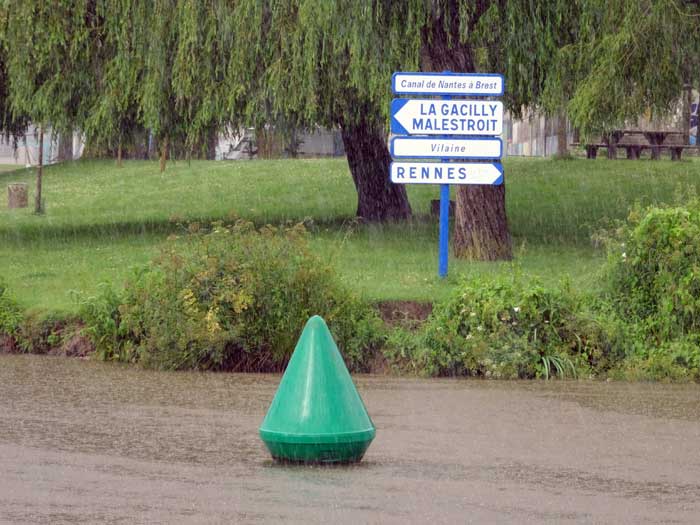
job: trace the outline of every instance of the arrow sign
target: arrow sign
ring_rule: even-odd
[[[457,159],[499,159],[502,155],[502,141],[498,138],[442,138],[420,137],[394,137],[390,143],[390,151],[392,156],[398,158],[434,158]]]
[[[500,185],[503,181],[503,169],[501,163],[448,163],[414,162],[392,162],[390,170],[392,182],[398,184],[469,184]]]
[[[498,135],[502,134],[503,104],[499,101],[458,100],[454,101],[425,99],[393,99],[391,106],[391,131],[396,134],[443,135]]]
[[[396,72],[392,77],[392,86],[394,94],[419,94],[465,96],[501,96],[504,92],[503,76],[498,74],[477,74]]]

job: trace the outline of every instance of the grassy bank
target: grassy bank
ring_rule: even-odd
[[[505,164],[508,188],[507,207],[516,256],[514,263],[482,264],[451,260],[449,279],[437,280],[437,222],[427,215],[430,200],[439,196],[437,187],[409,187],[409,194],[416,218],[406,225],[357,225],[353,218],[357,198],[344,159],[324,160],[174,163],[161,175],[155,162],[127,162],[120,170],[110,161],[69,163],[48,168],[45,173],[46,216],[34,216],[30,209],[12,210],[0,207],[0,272],[12,292],[25,307],[68,312],[75,310],[70,290],[92,293],[103,280],[119,285],[130,272],[150,259],[167,236],[183,232],[183,223],[194,221],[208,222],[235,214],[258,224],[308,220],[313,233],[312,248],[337,268],[343,280],[357,288],[371,300],[408,299],[431,301],[443,299],[462,277],[510,273],[516,265],[524,275],[539,277],[546,285],[567,277],[577,289],[595,289],[601,256],[591,243],[592,232],[626,216],[630,205],[672,202],[696,192],[700,181],[700,164],[696,161],[565,161],[508,159]],[[0,173],[0,189],[12,182],[28,182],[32,188],[36,177],[33,169]]]

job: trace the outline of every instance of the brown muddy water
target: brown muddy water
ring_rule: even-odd
[[[700,523],[700,387],[590,382],[502,382],[406,379],[359,375],[355,380],[377,428],[377,436],[361,464],[348,467],[279,466],[271,461],[256,433],[280,378],[272,375],[160,373],[93,362],[36,356],[0,356],[0,523],[418,523]]]

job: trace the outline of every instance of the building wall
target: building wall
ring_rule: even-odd
[[[515,156],[551,156],[558,153],[557,118],[549,118],[531,111],[524,111],[523,117],[515,120],[509,112],[504,115],[504,133],[502,137],[504,144],[504,154]],[[679,102],[672,112],[665,116],[652,118],[648,112],[642,114],[636,122],[628,122],[625,127],[629,129],[649,130],[653,129],[669,131],[683,129],[682,121],[683,115],[682,106]],[[691,107],[691,144],[698,144],[698,115],[700,103],[700,94],[694,90],[693,95],[694,102]],[[574,133],[570,123],[567,123],[567,136],[569,145],[574,142]]]
[[[345,154],[342,140],[339,130],[330,130],[320,127],[297,134],[297,138],[301,143],[298,149],[298,158],[308,158],[330,156],[341,156]],[[216,160],[248,160],[252,157],[248,152],[252,144],[253,150],[259,150],[256,135],[256,129],[248,128],[237,133],[229,133],[225,136],[221,136],[217,149]],[[253,155],[252,159],[263,155],[269,158],[285,158],[290,155],[286,149],[285,138],[281,135],[273,132],[267,133],[265,140],[271,140],[276,143],[267,145],[268,154],[262,153]]]
[[[502,137],[504,144],[504,153],[508,156],[534,156],[541,157],[554,155],[558,153],[557,118],[548,118],[530,111],[526,111],[521,119],[516,119],[509,113],[504,114],[504,133]],[[567,135],[569,144],[574,141],[573,131],[567,122]]]
[[[39,134],[36,128],[31,127],[25,137],[17,142],[17,146],[15,149],[12,139],[8,140],[3,137],[0,138],[0,164],[24,166],[34,166],[38,164],[39,152]],[[50,128],[44,132],[43,155],[43,161],[45,165],[51,164],[57,162],[58,158],[58,134],[54,134]],[[74,159],[78,159],[82,154],[84,145],[81,136],[76,133],[73,137],[73,141],[72,150]]]

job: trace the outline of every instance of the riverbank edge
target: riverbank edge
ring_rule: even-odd
[[[87,332],[88,327],[84,321],[74,314],[54,313],[33,311],[25,314],[16,335],[0,332],[0,355],[42,355],[87,360],[98,359],[95,345]],[[373,304],[388,331],[397,329],[407,334],[418,333],[429,319],[434,307],[433,303],[416,301],[390,300]],[[683,378],[666,376],[650,377],[638,376],[624,372],[624,363],[620,363],[620,367],[585,377],[574,376],[573,380],[611,381],[633,383],[642,382],[700,384],[700,381],[687,377]],[[416,370],[397,365],[380,349],[374,349],[368,360],[369,368],[365,373],[383,376],[404,377],[427,377]],[[240,372],[254,373],[258,371],[236,370]]]
[[[0,333],[0,354],[25,354],[46,355],[87,359],[95,354],[96,348],[86,331],[86,323],[76,315],[47,312],[29,312],[23,317],[16,334]],[[428,319],[433,309],[433,303],[428,302],[397,300],[379,301],[373,305],[379,314],[387,329],[400,328],[411,331],[418,330]],[[369,373],[380,374],[405,375],[391,367],[383,353],[377,350],[370,360],[370,368]]]

